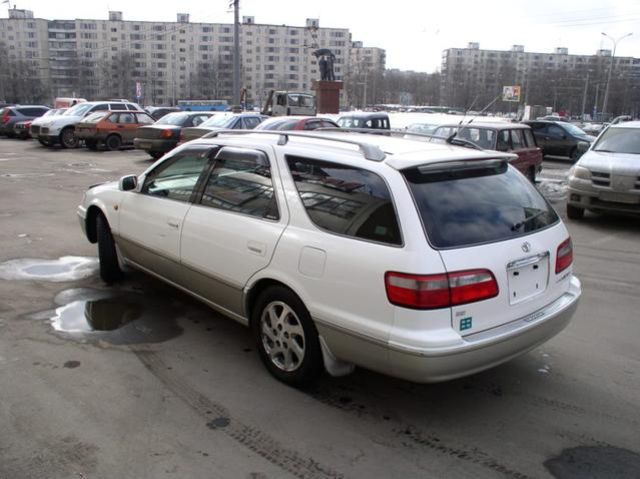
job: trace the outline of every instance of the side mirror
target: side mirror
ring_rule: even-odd
[[[120,179],[119,182],[119,190],[122,191],[128,191],[136,189],[138,182],[137,176],[133,175],[128,175],[130,176],[125,176]]]

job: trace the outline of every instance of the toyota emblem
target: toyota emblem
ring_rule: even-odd
[[[528,242],[524,242],[521,247],[523,251],[523,252],[527,253],[531,251],[531,244]]]

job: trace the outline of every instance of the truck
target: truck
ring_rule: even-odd
[[[316,116],[316,109],[315,96],[311,94],[302,92],[281,91],[271,90],[268,95],[261,113],[265,115],[276,116],[284,116],[295,115],[312,116]]]

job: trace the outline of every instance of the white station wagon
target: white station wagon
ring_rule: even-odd
[[[182,145],[140,174],[88,189],[77,212],[89,242],[98,243],[101,276],[108,284],[119,279],[125,266],[142,270],[169,283],[251,328],[262,360],[274,377],[293,385],[312,381],[324,370],[335,376],[349,373],[355,365],[416,382],[442,381],[467,375],[501,364],[552,338],[569,323],[581,295],[580,281],[572,274],[572,244],[566,228],[554,210],[525,177],[507,163],[510,155],[400,138],[344,132],[222,132]]]

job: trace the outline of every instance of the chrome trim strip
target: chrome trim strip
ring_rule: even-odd
[[[542,253],[513,261],[507,264],[507,270],[515,269],[516,268],[520,268],[529,265],[534,264],[550,256],[550,253],[547,251]]]

